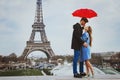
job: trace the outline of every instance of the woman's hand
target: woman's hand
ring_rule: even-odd
[[[83,44],[84,47],[88,47],[88,45],[85,41]]]

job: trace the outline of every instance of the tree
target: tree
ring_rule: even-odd
[[[0,56],[0,62],[2,62],[2,58],[3,58],[1,54]]]
[[[8,56],[4,56],[2,59],[2,62],[5,63],[9,63],[9,57]]]
[[[92,53],[92,55],[90,56],[92,56],[91,60],[90,60],[92,64],[94,64],[98,66],[101,65],[102,66],[103,61],[102,57],[100,53]]]
[[[65,56],[59,55],[55,55],[57,56],[52,57],[52,60],[56,60],[59,59],[65,60]]]
[[[73,61],[73,55],[68,55],[66,56],[65,56],[67,61],[69,62],[69,63]]]
[[[12,61],[17,62],[17,55],[15,53],[11,53],[8,57],[9,57],[9,61]]]

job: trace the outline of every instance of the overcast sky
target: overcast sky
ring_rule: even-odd
[[[89,19],[89,23],[86,24],[89,25],[93,28],[93,41],[92,52],[99,52],[116,51],[120,51],[120,42],[119,44],[120,38],[120,15],[119,17],[120,11],[120,0],[43,0],[43,10],[44,24],[46,25],[45,29],[48,40],[51,42],[51,46],[55,54],[60,54],[64,55],[68,54],[72,55],[73,54],[73,50],[71,50],[71,41],[73,28],[72,28],[74,23],[79,22],[80,18],[74,17],[70,14],[75,10],[81,8],[89,8],[95,10],[99,16],[92,19]],[[28,41],[32,31],[32,25],[34,22],[35,13],[36,7],[36,0],[0,0],[0,55],[8,55],[13,52],[17,54],[17,55],[21,55],[26,45],[26,41]]]

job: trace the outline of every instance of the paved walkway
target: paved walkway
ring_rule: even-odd
[[[71,76],[18,76],[12,77],[14,76],[10,77],[0,77],[0,80],[120,80],[120,75],[97,75],[93,78],[74,78]]]

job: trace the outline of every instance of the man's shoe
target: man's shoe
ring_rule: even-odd
[[[83,77],[79,74],[74,74],[74,78],[81,78]]]
[[[86,76],[86,73],[84,72],[79,74],[82,76]]]

